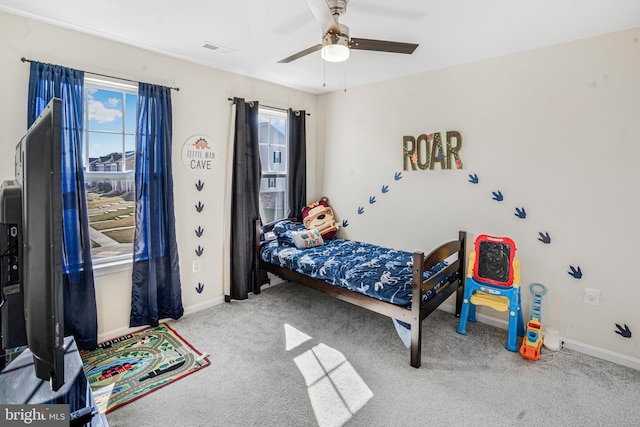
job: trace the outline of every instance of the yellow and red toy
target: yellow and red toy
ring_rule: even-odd
[[[540,350],[543,342],[541,332],[541,308],[542,296],[548,291],[545,285],[538,283],[531,283],[530,288],[533,295],[531,317],[526,327],[526,332],[521,344],[520,353],[525,359],[536,361],[540,359]]]

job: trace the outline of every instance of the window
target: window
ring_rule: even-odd
[[[287,193],[287,183],[288,177],[287,158],[288,154],[286,130],[287,112],[259,106],[259,145],[262,170],[260,193],[260,211],[262,220],[266,223],[283,218],[287,215],[288,208]]]
[[[83,149],[86,187],[92,250],[92,255],[95,265],[120,260],[130,260],[132,256],[135,221],[135,150],[137,91],[136,86],[85,78],[85,119]]]

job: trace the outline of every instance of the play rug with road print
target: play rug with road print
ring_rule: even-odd
[[[102,414],[113,410],[209,365],[209,361],[205,356],[195,349],[166,324],[160,324],[159,326],[134,333],[100,344],[96,350],[81,352],[84,370],[92,390],[96,404]]]

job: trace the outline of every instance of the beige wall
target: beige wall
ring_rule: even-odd
[[[556,327],[573,346],[602,356],[613,352],[616,360],[640,367],[640,319],[637,308],[640,292],[636,270],[638,237],[638,181],[640,150],[640,29],[633,30],[427,73],[320,96],[318,107],[320,120],[319,144],[325,152],[323,193],[330,198],[337,216],[350,222],[343,236],[404,249],[429,251],[436,243],[455,237],[458,230],[512,237],[518,246],[517,257],[521,259],[525,321],[529,319],[532,295],[528,286],[533,282],[543,282],[549,289],[542,302],[542,325]],[[403,136],[439,132],[443,135],[452,129],[461,132],[463,170],[403,171]],[[600,306],[584,305],[581,295],[586,287],[601,290]],[[629,340],[614,333],[616,323],[628,325],[634,335]],[[485,321],[506,320],[506,316],[489,309],[481,310]],[[584,277],[579,281],[568,274],[570,265],[580,266]],[[552,240],[548,246],[538,241],[538,232],[549,232]],[[520,219],[514,215],[516,207],[525,208],[528,217]],[[504,196],[504,202],[492,201],[492,192],[500,190]],[[480,177],[477,185],[469,183],[469,173]],[[389,185],[389,193],[381,194],[381,185]],[[402,179],[394,181],[394,173],[402,171]],[[369,204],[369,196],[376,196],[376,204]],[[364,207],[365,213],[358,215],[357,207]]]
[[[309,167],[309,192],[316,193],[315,138],[316,120],[315,113],[316,97],[302,92],[220,71],[87,35],[0,12],[0,68],[2,75],[0,82],[0,115],[2,119],[0,129],[0,179],[11,179],[13,175],[13,148],[26,130],[28,65],[20,61],[21,57],[147,82],[180,88],[179,92],[172,92],[173,112],[173,152],[176,222],[184,305],[187,312],[221,302],[223,298],[223,260],[225,185],[227,179],[226,158],[228,151],[231,109],[227,98],[237,96],[275,107],[301,109],[311,112],[307,120]],[[128,326],[130,308],[131,278],[130,270],[109,274],[99,274],[96,278],[100,339],[121,334]],[[182,165],[181,154],[182,144],[190,137],[197,134],[208,135],[217,146],[218,162],[213,174],[203,177],[193,175]],[[201,273],[192,273],[192,261],[196,259],[195,248],[199,245],[204,246]],[[203,191],[198,193],[194,185],[200,178],[206,183]],[[197,214],[194,207],[200,200],[205,206],[203,213]],[[194,231],[200,225],[206,230],[199,240]],[[204,284],[204,291],[199,295],[195,289],[199,282]]]

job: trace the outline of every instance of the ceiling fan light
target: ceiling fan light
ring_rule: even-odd
[[[332,62],[341,62],[345,61],[349,58],[348,35],[339,35],[328,33],[323,37],[321,56],[325,61]],[[344,30],[348,32],[348,29]]]
[[[331,44],[323,46],[321,53],[321,57],[325,60],[329,62],[341,62],[346,61],[349,57],[349,47],[339,44]]]

